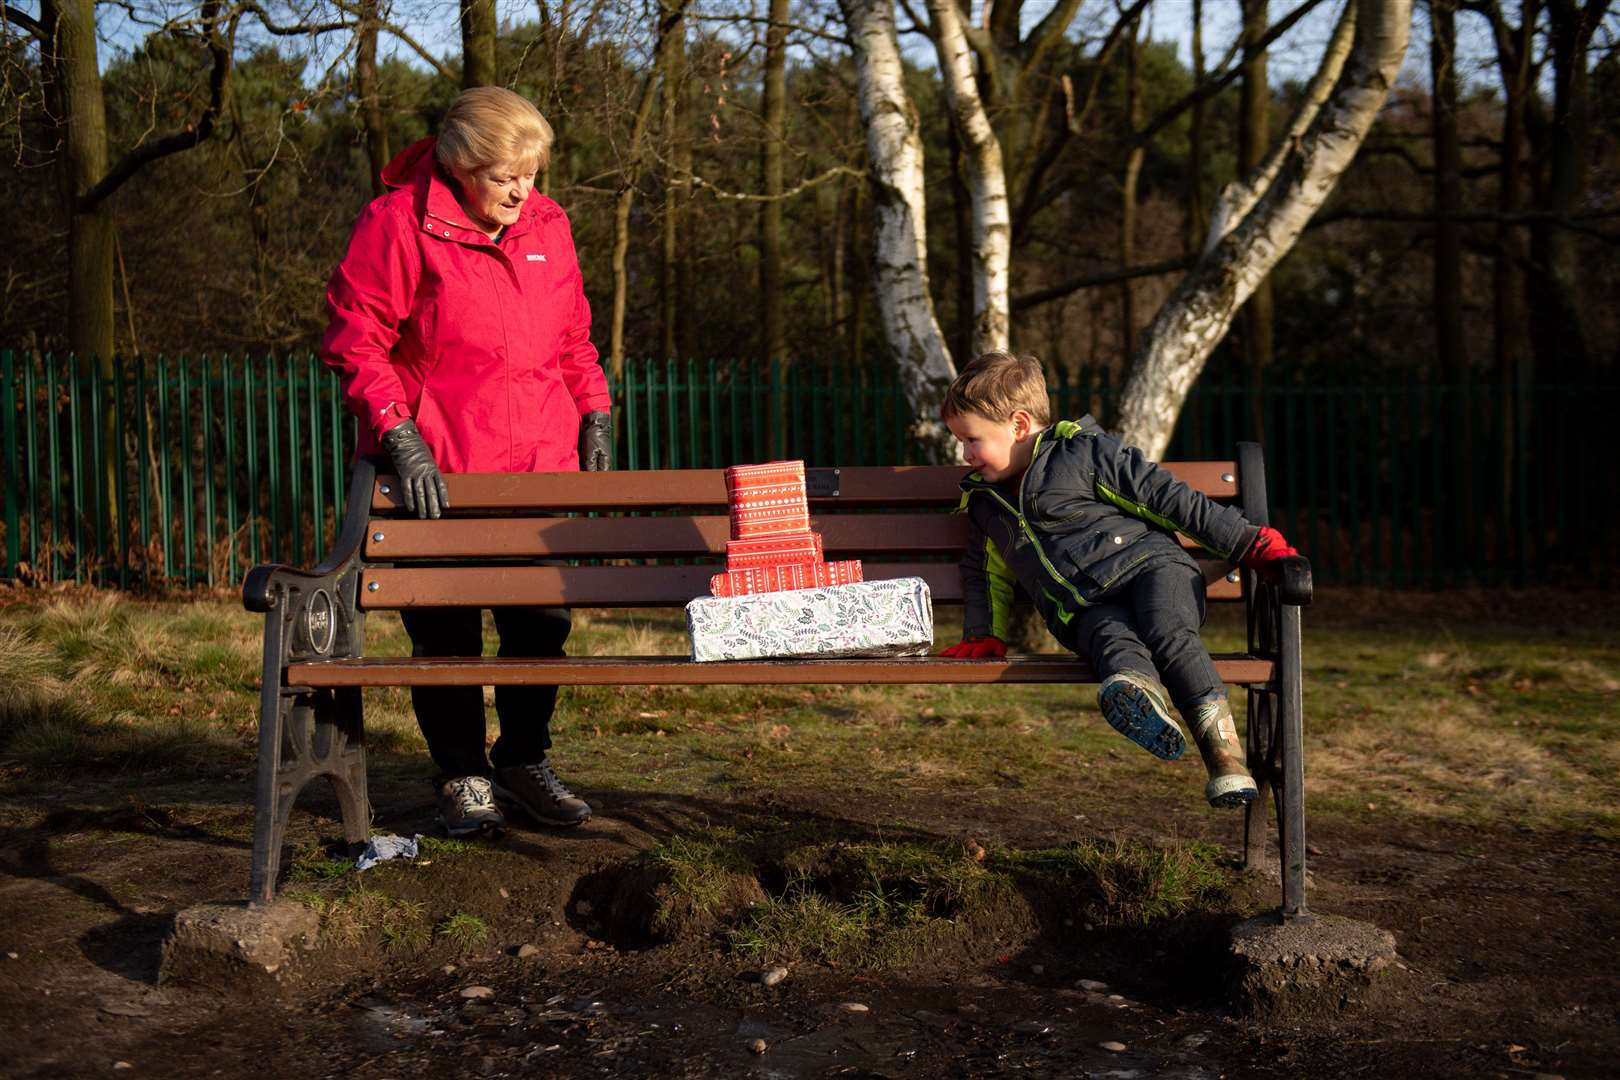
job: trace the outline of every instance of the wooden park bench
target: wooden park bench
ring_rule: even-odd
[[[1012,655],[1003,660],[901,659],[760,660],[694,663],[684,656],[604,656],[545,658],[421,658],[365,655],[363,626],[367,612],[422,607],[562,606],[582,608],[681,607],[707,590],[728,537],[727,496],[721,470],[448,475],[451,511],[436,521],[405,515],[395,479],[364,459],[354,467],[342,531],[329,557],[312,571],[267,564],[253,569],[244,583],[244,605],[266,615],[252,899],[267,903],[274,895],[285,832],[296,797],[311,779],[326,774],[336,788],[347,842],[364,843],[371,823],[364,756],[361,690],[378,686],[535,684],[582,685],[724,684],[1077,683],[1096,681],[1090,666],[1070,655]],[[1265,858],[1266,792],[1275,792],[1281,838],[1283,917],[1306,919],[1299,606],[1311,600],[1310,564],[1290,559],[1280,588],[1213,561],[1205,563],[1211,600],[1243,602],[1247,611],[1247,651],[1215,656],[1224,681],[1249,688],[1246,747],[1261,796],[1245,813],[1245,860],[1255,867]],[[961,603],[956,560],[965,542],[966,521],[955,513],[962,467],[808,468],[812,527],[823,534],[828,559],[861,558],[867,580],[914,575],[927,579],[935,603]],[[1251,522],[1268,522],[1263,459],[1258,444],[1244,443],[1235,462],[1166,463],[1178,478],[1217,500],[1237,502]]]

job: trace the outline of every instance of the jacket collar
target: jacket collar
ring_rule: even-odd
[[[967,494],[974,490],[998,489],[996,482],[987,481],[977,469],[963,477],[959,484],[964,493],[964,497],[958,508],[965,507]],[[1031,457],[1029,469],[1033,469],[1038,458],[1049,450],[1054,441],[1054,433],[1058,425],[1051,425],[1037,433],[1035,445]],[[1091,420],[1087,416],[1082,424]]]
[[[424,231],[461,242],[490,243],[487,234],[473,225],[457,199],[452,180],[437,163],[433,152],[437,138],[427,137],[402,150],[382,171],[381,178],[390,189],[411,191],[416,214]],[[528,197],[518,222],[508,228],[507,235],[524,232],[563,213],[560,206],[536,190]]]

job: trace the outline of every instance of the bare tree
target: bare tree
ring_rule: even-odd
[[[384,188],[380,174],[390,158],[387,121],[382,108],[378,84],[376,57],[379,29],[377,0],[358,0],[359,21],[355,31],[356,35],[354,73],[356,93],[358,97],[369,166],[371,188],[374,195],[382,195]]]
[[[460,18],[463,66],[462,71],[462,87],[467,88],[497,84],[496,48],[498,21],[494,0],[460,0]]]
[[[1243,61],[1241,67],[1237,157],[1239,176],[1247,176],[1262,165],[1270,147],[1269,113],[1271,97],[1268,75],[1267,48],[1263,41],[1268,22],[1268,0],[1241,0]],[[1241,340],[1253,435],[1264,439],[1263,398],[1259,392],[1273,357],[1274,309],[1270,276],[1260,279],[1241,311]]]
[[[1009,338],[1009,277],[1011,221],[1001,146],[980,96],[973,57],[956,0],[928,0],[935,42],[952,123],[965,151],[967,182],[971,202],[973,291],[973,351],[1006,349]]]
[[[1465,366],[1462,319],[1462,256],[1461,225],[1455,218],[1462,209],[1461,178],[1461,151],[1457,119],[1458,89],[1456,66],[1456,0],[1430,0],[1431,43],[1430,56],[1432,95],[1432,136],[1434,156],[1433,203],[1436,215],[1433,260],[1433,299],[1437,357],[1442,378],[1456,381]]]
[[[784,188],[784,157],[786,145],[786,71],[788,0],[770,0],[765,42],[761,162],[763,200],[760,206],[760,272],[763,357],[776,360],[785,359],[786,344],[783,308],[782,245],[782,195]]]
[[[1191,386],[1242,304],[1295,242],[1357,152],[1393,84],[1406,50],[1411,12],[1410,0],[1353,0],[1344,13],[1286,137],[1260,169],[1227,187],[1217,203],[1205,252],[1180,283],[1150,325],[1122,392],[1120,426],[1125,437],[1150,456],[1162,455]]]
[[[934,309],[926,263],[926,228],[923,150],[918,117],[904,85],[904,72],[891,0],[839,0],[851,36],[858,77],[858,98],[866,139],[875,215],[872,282],[885,335],[898,364],[903,387],[916,418],[918,440],[942,456],[950,453],[948,434],[934,417],[955,371]]]
[[[643,79],[621,168],[615,202],[612,262],[614,289],[610,333],[609,363],[612,380],[622,382],[625,356],[625,323],[629,279],[627,257],[630,241],[630,217],[636,191],[640,181],[647,129],[658,94],[660,72],[668,70],[669,64],[664,54],[678,30],[690,0],[675,0],[659,9],[654,49],[655,63]]]

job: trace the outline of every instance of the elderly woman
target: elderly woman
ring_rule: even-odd
[[[467,90],[451,105],[439,135],[406,148],[381,174],[388,191],[365,207],[327,291],[330,322],[323,341],[323,360],[340,374],[347,407],[360,419],[358,454],[386,452],[399,474],[406,510],[435,519],[450,504],[442,473],[598,470],[611,468],[610,394],[589,336],[590,316],[567,217],[557,203],[533,190],[536,173],[548,163],[554,133],[534,104],[505,89],[485,87]],[[505,826],[497,795],[545,825],[575,825],[588,819],[592,810],[561,783],[549,762],[549,728],[557,687],[501,686],[494,693],[501,734],[486,759],[483,696],[478,687],[417,687],[411,692],[415,713],[438,773],[435,784],[440,823],[451,836],[500,835]],[[402,611],[415,656],[476,656],[482,653],[481,612],[448,609]],[[561,656],[571,623],[565,608],[495,608],[501,656]]]

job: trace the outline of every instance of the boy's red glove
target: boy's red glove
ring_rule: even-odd
[[[959,659],[1005,658],[1008,648],[1003,640],[993,635],[966,637],[958,643],[943,650],[940,656]]]
[[[1239,561],[1241,567],[1257,571],[1266,582],[1276,584],[1280,579],[1279,559],[1300,555],[1294,547],[1290,546],[1282,534],[1274,528],[1261,526],[1255,539]]]

